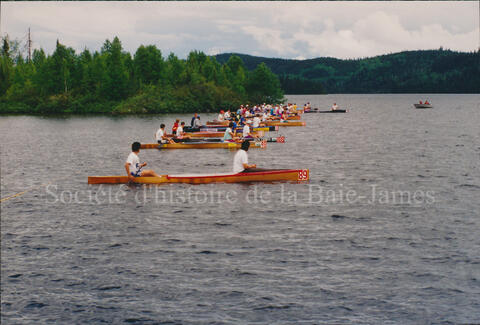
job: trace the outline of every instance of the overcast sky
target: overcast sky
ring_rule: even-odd
[[[1,34],[8,34],[11,39],[21,39],[25,41],[28,27],[30,27],[35,49],[41,47],[50,54],[54,49],[56,40],[79,51],[84,49],[99,50],[105,40],[118,36],[126,50],[133,54],[138,46],[154,44],[167,56],[171,51],[183,59],[190,50],[199,50],[209,54],[232,52],[271,57],[304,59],[327,56],[342,58],[358,58],[408,50],[443,48],[462,51],[473,51],[479,48],[479,1],[457,2],[253,2],[220,2],[2,2]]]

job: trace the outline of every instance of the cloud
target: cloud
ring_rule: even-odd
[[[99,50],[105,40],[118,36],[126,50],[134,53],[140,45],[154,44],[165,53],[173,52],[180,57],[186,57],[189,51],[194,49],[213,54],[229,51],[269,57],[298,58],[311,58],[325,56],[344,58],[356,58],[406,50],[429,49],[442,47],[463,51],[470,51],[478,49],[478,2],[296,2],[172,2],[2,2],[2,32],[9,34],[11,38],[24,39],[27,29],[31,27],[35,47],[42,47],[50,54],[54,49],[56,40],[81,51],[85,46],[92,50]]]
[[[298,50],[294,47],[296,40],[290,37],[280,30],[276,29],[263,27],[253,26],[245,26],[240,29],[248,35],[251,35],[257,42],[259,49],[269,50],[281,55],[288,56],[297,54]]]
[[[307,52],[311,55],[318,54],[343,58],[351,58],[371,56],[406,50],[427,49],[438,48],[442,46],[453,50],[468,51],[475,49],[475,42],[478,35],[475,30],[464,33],[452,33],[439,24],[426,25],[417,30],[408,30],[402,25],[398,16],[380,11],[377,11],[357,21],[345,29],[337,29],[333,20],[327,19],[324,23],[324,29],[319,33],[304,30],[295,34],[295,38],[307,44]]]

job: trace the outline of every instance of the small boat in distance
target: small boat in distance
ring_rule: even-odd
[[[135,177],[135,183],[144,184],[182,183],[195,184],[222,183],[277,182],[303,182],[309,180],[309,169],[303,169],[298,170],[292,169],[273,169],[271,170],[266,170],[247,172],[243,172],[235,174],[231,173],[203,174],[166,175],[162,175],[159,177]],[[127,184],[129,180],[127,176],[88,176],[88,184]]]
[[[422,109],[433,108],[433,105],[429,104],[414,104],[414,107],[418,109]]]

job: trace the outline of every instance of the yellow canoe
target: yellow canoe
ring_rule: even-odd
[[[306,122],[302,121],[288,121],[283,122],[277,121],[266,121],[268,122],[264,122],[266,126],[305,126],[306,124]]]

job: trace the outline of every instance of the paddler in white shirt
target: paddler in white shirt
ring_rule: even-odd
[[[225,111],[221,110],[217,118],[217,121],[222,122],[225,120],[224,112]]]
[[[234,142],[239,138],[235,137],[235,133],[233,131],[234,126],[234,122],[230,122],[228,127],[226,129],[223,138],[223,142]]]
[[[134,142],[132,145],[132,151],[129,155],[125,163],[125,167],[128,177],[130,181],[134,181],[136,177],[161,177],[152,170],[140,170],[148,164],[145,162],[141,164],[138,155],[140,151],[141,144],[138,142]]]
[[[334,103],[331,108],[332,111],[334,111],[338,109],[338,105],[335,103]]]
[[[200,120],[200,116],[197,116],[195,120],[194,119],[194,123],[193,127],[195,128],[199,128],[203,125],[202,124]]]
[[[253,119],[252,127],[255,128],[259,127],[260,125],[261,119],[259,118],[259,114],[256,114],[254,118]]]
[[[227,110],[224,115],[224,119],[226,120],[230,120],[231,116],[230,110]]]
[[[251,132],[249,124],[251,124],[252,121],[250,120],[246,120],[245,124],[243,128],[243,138],[245,139],[249,139],[254,138],[254,137]]]
[[[160,127],[155,134],[155,138],[156,140],[159,144],[174,143],[174,141],[170,138],[166,136],[165,129],[165,124],[161,124]]]
[[[267,121],[269,117],[268,113],[267,112],[263,112],[263,114],[261,120],[263,122]]]
[[[233,164],[233,171],[235,174],[243,172],[250,170],[248,169],[256,168],[256,164],[249,165],[248,162],[248,156],[247,152],[251,143],[247,140],[246,140],[242,142],[241,149],[237,151],[237,152],[234,157]]]
[[[187,136],[185,132],[184,133],[185,122],[182,121],[180,125],[177,129],[176,136],[177,139],[189,139],[190,137],[191,136]]]

